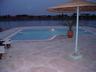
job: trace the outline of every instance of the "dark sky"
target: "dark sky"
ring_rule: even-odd
[[[63,3],[71,0],[0,0],[0,15],[9,15],[7,14],[12,15],[22,14],[35,15],[44,15],[48,14],[47,15],[52,13],[48,12],[47,13],[47,8],[50,7],[55,6],[61,3]],[[96,2],[96,0],[89,0],[87,1],[92,1]]]

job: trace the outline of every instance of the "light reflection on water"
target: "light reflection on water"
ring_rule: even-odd
[[[64,22],[66,21],[60,21],[56,20],[58,21],[54,20],[45,20],[47,21],[41,20],[36,20],[32,21],[10,21],[0,22],[0,28],[6,29],[18,27],[31,26],[61,26],[68,25]],[[87,21],[82,20],[81,22],[80,20],[80,25],[85,26],[91,26],[96,28],[96,21],[94,20],[85,20]]]

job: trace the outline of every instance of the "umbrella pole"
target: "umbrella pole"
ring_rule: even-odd
[[[78,45],[78,36],[79,24],[79,7],[77,7],[76,13],[77,11],[76,22],[76,33],[75,46],[75,51],[73,55],[71,56],[75,59],[80,59],[82,57],[79,52]]]
[[[78,51],[78,35],[79,23],[79,7],[77,7],[77,11],[76,24],[76,37],[75,41],[76,39],[75,44],[75,52],[77,55]]]

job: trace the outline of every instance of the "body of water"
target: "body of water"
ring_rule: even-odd
[[[45,20],[47,21],[41,20],[35,20],[33,21],[3,21],[5,22],[1,21],[0,24],[0,28],[7,29],[18,27],[22,27],[31,26],[62,26],[67,25],[65,21],[55,20]],[[88,20],[84,21],[86,20],[81,20],[79,25],[84,26],[88,26],[95,27],[96,29],[96,21],[94,20],[90,20],[86,21]]]

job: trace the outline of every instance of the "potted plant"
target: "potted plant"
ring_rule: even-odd
[[[70,38],[72,38],[74,33],[72,29],[73,23],[74,25],[74,20],[70,19],[69,21],[68,19],[68,23],[69,29],[67,33],[67,37]]]
[[[68,38],[72,38],[73,36],[73,31],[69,25],[69,29],[67,33]]]

